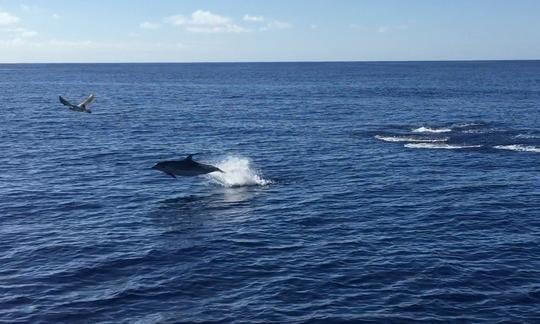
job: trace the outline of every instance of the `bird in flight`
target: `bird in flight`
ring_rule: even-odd
[[[69,102],[68,100],[61,96],[59,96],[59,99],[62,104],[66,106],[71,110],[79,112],[84,112],[91,113],[91,110],[87,108],[90,104],[94,102],[95,98],[94,94],[92,94],[84,100],[79,104],[75,105]]]

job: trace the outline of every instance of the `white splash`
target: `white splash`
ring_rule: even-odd
[[[258,186],[264,186],[271,183],[273,181],[265,179],[255,170],[251,168],[249,159],[242,157],[228,157],[223,160],[215,164],[219,168],[224,171],[224,173],[214,172],[207,175],[212,181],[226,187]]]
[[[448,138],[438,138],[434,139],[422,138],[409,137],[391,136],[386,136],[376,135],[375,138],[383,141],[392,142],[414,142],[427,143],[444,142],[448,140]]]
[[[411,143],[403,145],[408,148],[429,149],[459,149],[478,148],[483,146],[481,145],[458,145],[454,144],[436,143]]]
[[[540,147],[524,145],[516,144],[512,144],[514,145],[502,145],[494,146],[495,149],[509,150],[523,152],[533,152],[540,153]]]
[[[453,130],[449,128],[436,128],[424,127],[420,127],[412,130],[413,132],[422,133],[441,133],[450,132]]]

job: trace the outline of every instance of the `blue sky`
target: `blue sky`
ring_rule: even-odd
[[[33,0],[26,1],[0,0],[0,62],[194,62],[217,61],[342,61],[516,59],[540,59],[540,1],[532,0],[459,0],[357,1],[277,0],[268,1],[224,0],[220,1],[124,0],[92,1],[70,0]]]

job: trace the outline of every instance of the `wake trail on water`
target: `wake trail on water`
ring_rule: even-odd
[[[434,138],[436,139],[421,138],[398,136],[388,136],[376,135],[375,138],[383,141],[392,142],[425,142],[429,143],[440,142],[445,142],[449,139],[447,138]]]
[[[484,123],[472,122],[474,123],[455,123],[448,126],[441,126],[433,127],[428,125],[412,127],[408,126],[408,132],[404,132],[402,127],[395,130],[393,135],[389,133],[390,130],[385,130],[383,134],[375,135],[374,138],[386,142],[403,143],[405,148],[414,149],[443,149],[450,150],[477,149],[481,148],[502,150],[518,152],[527,152],[540,153],[540,146],[538,142],[540,138],[540,132],[531,129],[523,130],[517,130],[501,127],[494,127]],[[481,150],[487,152],[490,150]]]
[[[465,145],[447,144],[435,143],[437,144],[431,143],[410,143],[403,145],[408,148],[427,149],[462,149],[475,148],[479,148],[483,146],[481,145]]]
[[[419,133],[443,133],[450,132],[453,130],[450,128],[436,128],[424,127],[420,127],[412,130],[412,132]]]
[[[495,149],[508,150],[522,152],[531,152],[540,153],[540,147],[533,146],[527,145],[515,144],[511,144],[513,145],[500,145],[494,146]]]
[[[262,176],[256,169],[252,168],[250,159],[244,157],[230,156],[214,164],[223,171],[223,173],[215,172],[208,174],[207,177],[213,182],[226,187],[261,186],[265,186],[271,184],[272,180],[264,179]]]

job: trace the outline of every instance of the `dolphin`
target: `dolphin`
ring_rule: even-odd
[[[162,161],[155,164],[152,168],[156,170],[161,171],[175,178],[178,174],[178,176],[194,176],[201,175],[214,172],[218,172],[225,173],[222,170],[214,166],[196,162],[197,161],[193,161],[193,154],[189,154],[185,159],[181,160]]]
[[[81,102],[81,103],[77,105],[71,104],[68,100],[61,96],[59,96],[59,99],[62,104],[66,106],[71,110],[79,112],[84,112],[91,113],[91,111],[88,107],[95,99],[95,98],[94,94],[91,94],[91,95]]]

